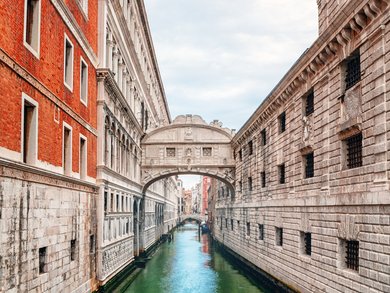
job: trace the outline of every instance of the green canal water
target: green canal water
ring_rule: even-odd
[[[212,293],[216,292],[221,293],[249,293],[268,292],[258,284],[254,284],[229,263],[220,253],[212,248],[207,234],[201,235],[199,239],[197,224],[186,224],[175,232],[173,241],[164,243],[153,256],[151,260],[147,262],[146,266],[129,287],[123,292],[132,293]]]

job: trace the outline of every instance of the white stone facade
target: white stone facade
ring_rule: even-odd
[[[216,204],[214,233],[218,240],[263,270],[300,292],[390,292],[389,262],[390,258],[390,201],[388,156],[389,152],[388,117],[390,56],[389,52],[390,28],[389,1],[342,1],[344,5],[337,5],[338,1],[318,1],[334,9],[329,25],[321,28],[321,35],[311,48],[301,57],[233,139],[237,159],[236,172],[236,195],[220,197]],[[308,111],[308,96],[314,93],[314,111]],[[359,67],[359,76],[351,78],[351,72]],[[320,26],[325,21],[321,9]],[[314,165],[309,162],[312,153],[314,158]],[[352,66],[350,60],[360,60]],[[309,243],[311,254],[307,253]]]
[[[176,187],[175,177],[154,184],[147,190],[142,190],[140,168],[142,152],[140,144],[141,138],[146,131],[170,123],[170,118],[153,49],[149,30],[142,1],[129,0],[121,1],[108,1],[99,1],[99,51],[100,67],[98,71],[98,131],[99,135],[98,146],[98,172],[99,198],[97,207],[98,229],[97,278],[103,285],[134,260],[134,258],[153,245],[168,228],[172,230],[177,220],[177,213],[167,212],[177,210],[177,188],[169,188],[168,183]]]

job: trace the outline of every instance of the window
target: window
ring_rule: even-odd
[[[266,174],[263,170],[263,172],[261,172],[261,186],[262,188],[266,187]]]
[[[276,226],[275,233],[275,242],[277,246],[283,246],[283,228],[277,227]]]
[[[360,58],[360,54],[358,51],[354,53],[345,61],[345,90],[347,90],[352,87],[359,82],[361,78]]]
[[[227,230],[228,226],[228,219],[226,217],[225,222],[225,227]]]
[[[176,152],[175,148],[166,148],[166,156],[169,157],[175,157],[175,152],[176,154],[175,150]]]
[[[348,240],[350,241],[345,241],[346,243],[346,258],[345,260],[346,266],[349,270],[350,269],[358,271],[359,269],[359,241],[353,240]]]
[[[64,174],[69,176],[71,175],[72,163],[72,132],[71,127],[64,124],[63,137],[63,166]]]
[[[205,147],[201,150],[203,151],[203,156],[211,157],[212,155],[212,148],[210,147]]]
[[[301,236],[302,250],[302,254],[311,256],[311,233],[307,232],[300,232]]]
[[[285,182],[285,164],[282,164],[278,166],[279,183],[282,184],[286,183]]]
[[[305,178],[309,178],[314,177],[314,153],[312,152],[308,154],[307,153],[304,157],[305,171]]]
[[[266,130],[266,129],[264,129],[260,132],[261,138],[261,143],[264,147],[267,143]]]
[[[352,168],[361,167],[362,165],[362,133],[352,136],[345,140],[347,155],[347,166],[350,170]]]
[[[47,247],[43,247],[39,248],[39,274],[42,274],[47,272]]]
[[[108,194],[106,190],[104,193],[104,211],[107,212],[108,198]]]
[[[248,154],[251,155],[253,154],[253,141],[249,141],[248,146]]]
[[[259,233],[259,240],[264,240],[264,224],[260,224],[258,225]]]
[[[279,115],[278,119],[279,123],[279,133],[283,133],[286,129],[286,114],[284,111],[283,113]]]
[[[88,97],[88,67],[86,63],[83,59],[81,59],[80,64],[80,99],[83,104],[87,105]]]
[[[74,261],[76,257],[76,241],[74,238],[72,241],[71,239],[70,246],[70,257],[71,261]]]
[[[248,190],[251,191],[253,190],[252,177],[248,177]]]
[[[239,190],[242,191],[242,181],[237,182],[239,183]]]
[[[40,8],[41,4],[40,0],[25,0],[25,4],[24,27],[24,43],[27,48],[39,59],[40,34]]]
[[[120,203],[119,198],[119,194],[116,194],[116,212],[119,212],[120,211],[119,206]]]
[[[343,268],[352,270],[357,271],[359,270],[359,241],[355,240],[353,240],[339,239],[340,251],[340,255],[339,253],[341,267]]]
[[[94,254],[95,252],[95,235],[91,234],[93,235],[90,235],[90,236],[89,247],[90,245],[89,250],[90,254]]]
[[[312,89],[307,95],[305,99],[305,115],[308,116],[314,112],[314,93]]]
[[[242,149],[240,149],[238,153],[239,157],[239,160],[242,161]]]
[[[234,228],[234,223],[233,219],[230,220],[231,224],[230,222],[231,226],[231,229],[233,232]]]
[[[73,62],[74,54],[73,45],[69,39],[65,35],[64,50],[64,82],[67,87],[71,90],[73,89]]]
[[[247,222],[246,227],[246,235],[249,236],[250,236],[250,222]]]
[[[33,100],[29,97],[24,94],[22,95],[23,101],[23,109],[22,116],[23,114],[22,131],[22,154],[23,162],[27,164],[35,164],[37,158],[38,122],[38,104]]]
[[[87,176],[87,145],[86,138],[80,136],[80,148],[79,152],[80,156],[80,179],[85,180]]]

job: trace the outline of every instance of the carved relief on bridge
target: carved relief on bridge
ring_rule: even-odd
[[[218,121],[213,121],[209,126],[200,116],[194,115],[183,115],[177,117],[170,125],[156,129],[148,133],[144,138],[141,143],[143,153],[142,164],[142,183],[146,186],[161,178],[179,174],[203,174],[218,178],[228,183],[233,184],[234,180],[235,163],[231,146],[231,141],[233,134],[231,130],[222,127],[222,123]]]

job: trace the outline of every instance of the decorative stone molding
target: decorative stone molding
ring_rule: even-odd
[[[340,238],[348,240],[355,240],[359,239],[360,227],[360,225],[356,224],[356,216],[348,215],[341,215],[340,223],[337,226],[337,236]]]

